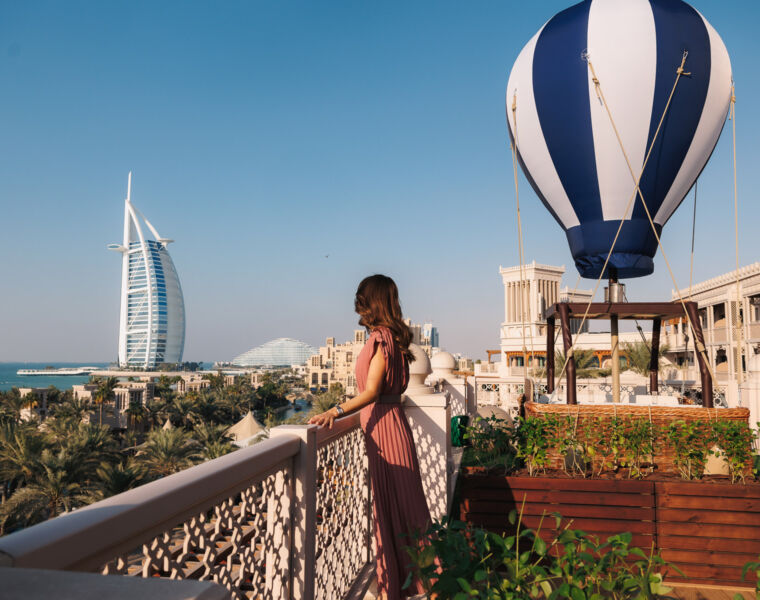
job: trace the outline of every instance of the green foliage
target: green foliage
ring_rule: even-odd
[[[136,460],[151,476],[160,477],[173,474],[200,462],[202,450],[199,443],[192,438],[189,432],[182,429],[158,429],[150,432],[146,441],[140,448],[137,454]]]
[[[563,467],[567,475],[585,477],[627,469],[628,478],[641,479],[654,469],[657,456],[666,446],[672,449],[675,465],[682,478],[689,480],[701,478],[714,445],[719,446],[733,483],[743,482],[753,463],[752,444],[755,434],[745,423],[734,421],[690,422],[679,420],[662,427],[645,418],[619,417],[609,419],[593,418],[578,420],[574,417],[557,417],[544,415],[518,419],[511,425],[494,417],[476,422],[467,428],[465,436],[470,444],[463,457],[463,466],[502,467],[509,472],[524,465],[532,477],[546,472],[552,455],[564,457]]]
[[[620,347],[628,360],[628,368],[633,371],[646,377],[649,373],[649,369],[651,360],[651,351],[649,346],[642,341],[632,342],[623,342]],[[660,357],[669,351],[668,345],[660,345],[659,352]],[[659,363],[662,364],[662,358]]]
[[[568,475],[578,474],[585,477],[592,473],[592,460],[598,453],[596,446],[598,436],[592,420],[587,420],[579,424],[579,418],[568,416],[564,418],[551,418],[555,435],[555,446],[563,457],[563,468]]]
[[[100,421],[102,413],[113,401],[113,389],[119,384],[115,378],[91,378],[98,385],[92,405],[85,400],[75,400],[70,391],[48,390],[49,417],[44,421],[21,421],[22,410],[35,400],[34,396],[21,397],[18,389],[0,392],[0,507],[0,534],[36,523],[76,507],[117,494],[157,478],[237,450],[225,432],[251,409],[259,416],[269,414],[274,423],[276,408],[286,405],[292,377],[287,371],[269,373],[262,388],[254,390],[248,378],[238,378],[233,384],[179,396],[171,388],[178,378],[161,375],[156,382],[154,399],[146,404],[132,403],[125,410],[131,427],[126,431],[112,431],[107,427],[87,423],[87,416],[94,409]],[[161,429],[168,418],[175,428],[167,432]],[[225,383],[215,374],[216,382]]]
[[[549,462],[549,450],[554,446],[555,420],[533,417],[519,421],[516,426],[517,456],[523,460],[531,476],[544,472]]]
[[[518,463],[514,428],[506,421],[495,416],[484,418],[476,417],[472,424],[465,428],[464,438],[469,444],[463,455],[462,466],[478,466],[488,468],[498,467],[508,473],[514,470]]]
[[[699,479],[703,476],[708,457],[712,454],[711,449],[715,440],[713,432],[709,426],[701,421],[694,421],[688,422],[680,420],[669,423],[665,431],[666,435],[674,451],[674,463],[682,478],[688,480]]]
[[[615,417],[608,419],[588,419],[597,435],[596,444],[592,446],[591,454],[596,466],[595,472],[597,477],[606,471],[617,472],[624,464],[626,440],[624,433],[624,421],[620,418]]]
[[[745,581],[749,572],[754,570],[755,590],[756,598],[760,598],[760,560],[756,562],[747,562],[744,566],[742,572],[742,580]],[[744,600],[744,596],[738,593],[734,595],[734,600]]]
[[[577,378],[592,378],[604,376],[607,372],[594,365],[595,354],[592,350],[575,348],[572,353],[575,360],[576,374]],[[555,352],[555,372],[558,376],[566,361],[564,353],[559,350]]]
[[[737,421],[725,421],[717,420],[712,422],[712,427],[716,443],[723,452],[723,457],[727,465],[731,482],[745,482],[745,472],[752,459],[752,443],[755,437],[755,433],[745,423]]]
[[[641,479],[645,476],[644,467],[645,463],[653,464],[656,447],[656,428],[652,422],[646,419],[637,419],[629,417],[624,419],[623,430],[623,450],[622,454],[624,463],[629,469],[629,478]]]
[[[544,518],[536,531],[523,527],[514,510],[509,519],[515,526],[513,535],[499,535],[454,521],[435,523],[424,534],[416,536],[412,545],[408,549],[412,569],[406,583],[408,587],[414,578],[419,579],[429,596],[458,600],[473,599],[502,600],[538,598],[551,600],[562,598],[585,600],[659,598],[670,591],[664,584],[659,572],[669,565],[657,554],[631,546],[632,535],[628,533],[612,536],[602,543],[595,537],[562,525],[559,515],[553,516],[556,535],[548,536],[541,532]]]

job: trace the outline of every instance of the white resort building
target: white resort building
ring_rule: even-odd
[[[529,371],[540,387],[546,382],[535,377],[544,365],[546,356],[546,309],[556,302],[588,303],[591,299],[591,291],[560,287],[564,267],[538,264],[534,262],[518,267],[499,268],[505,291],[505,317],[500,329],[500,349],[487,352],[499,359],[475,365],[474,376],[469,382],[478,405],[496,405],[514,409],[525,377],[524,356],[527,360]],[[681,289],[684,299],[697,302],[708,358],[714,376],[713,389],[730,404],[738,403],[737,386],[745,381],[748,366],[755,356],[760,355],[760,263],[753,263],[732,272]],[[663,320],[660,339],[663,348],[661,372],[663,393],[677,396],[699,388],[700,377],[694,347],[685,318]],[[611,364],[610,332],[590,332],[587,321],[581,330],[579,320],[570,320],[575,348],[593,351],[593,367],[606,368]],[[636,395],[647,394],[648,379],[625,369],[627,359],[622,353],[621,358],[623,392],[632,402]],[[610,385],[609,378],[601,377],[590,380],[578,380],[579,401],[591,401],[587,393],[603,393]],[[620,343],[651,342],[651,332],[642,330],[619,333]],[[737,346],[741,347],[741,369],[737,369]],[[678,294],[673,290],[671,300],[678,301]],[[555,336],[561,340],[560,326]],[[558,382],[560,391],[565,384]],[[556,376],[562,368],[557,365]],[[554,347],[561,350],[561,342]]]
[[[112,244],[107,247],[122,254],[122,275],[118,349],[118,362],[121,367],[153,368],[162,363],[178,363],[182,361],[185,336],[185,307],[179,279],[167,247],[173,240],[161,237],[157,230],[131,202],[131,176],[130,172],[124,214],[123,244]],[[152,234],[154,239],[147,238],[148,233]]]

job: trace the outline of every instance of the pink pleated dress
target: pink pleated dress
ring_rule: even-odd
[[[404,548],[412,543],[408,535],[415,531],[424,531],[431,521],[422,485],[418,460],[411,429],[401,406],[401,395],[406,389],[409,377],[408,362],[394,341],[390,330],[383,327],[374,330],[357,358],[356,371],[357,386],[360,393],[365,390],[370,362],[377,351],[382,351],[386,364],[380,400],[361,408],[360,420],[365,439],[373,498],[374,533],[376,544],[376,567],[378,590],[387,594],[388,600],[396,600],[423,592],[417,581],[405,591],[401,589],[407,577],[410,557]]]

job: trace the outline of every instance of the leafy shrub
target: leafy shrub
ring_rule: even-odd
[[[755,436],[753,432],[746,423],[735,421],[724,421],[716,420],[711,423],[715,441],[723,452],[723,456],[727,466],[732,483],[745,482],[745,472],[752,459],[752,443]]]
[[[742,572],[742,581],[746,580],[749,571],[754,571],[755,575],[754,577],[755,581],[755,590],[756,598],[760,598],[760,561],[756,562],[747,562],[744,566]],[[734,595],[734,600],[745,600],[742,594],[738,593]]]
[[[655,436],[656,428],[651,421],[644,419],[635,419],[630,417],[625,419],[623,427],[623,438],[624,442],[623,451],[624,461],[629,470],[629,478],[641,479],[645,476],[644,469],[645,463],[653,464],[656,447]]]
[[[597,443],[593,448],[591,452],[596,465],[596,476],[600,475],[605,471],[618,471],[624,462],[625,447],[624,424],[621,418],[614,417],[610,419],[599,418],[594,420],[589,419],[598,435]]]
[[[499,535],[455,521],[436,523],[409,548],[412,569],[406,583],[407,587],[415,577],[420,579],[429,596],[435,594],[442,599],[462,600],[469,599],[498,600],[531,598],[546,599],[564,598],[594,600],[605,598],[633,599],[638,598],[658,598],[670,591],[663,583],[660,571],[669,565],[657,554],[631,546],[632,534],[626,533],[612,536],[602,543],[595,537],[562,525],[560,515],[554,515],[556,535],[551,536],[548,543],[541,537],[541,526],[535,531],[523,527],[514,510],[509,519],[515,526],[515,535]]]
[[[486,418],[476,418],[472,425],[467,426],[463,437],[470,445],[465,449],[462,462],[462,466],[477,466],[489,468],[502,466],[507,473],[513,470],[517,467],[517,454],[515,438],[515,430],[509,422],[494,416]]]
[[[711,454],[711,448],[715,442],[715,437],[711,428],[701,421],[686,422],[681,419],[670,423],[666,429],[666,436],[674,451],[674,463],[682,478],[687,480],[700,479],[703,475],[708,458]]]
[[[529,417],[518,422],[516,430],[517,456],[523,460],[531,476],[544,472],[549,462],[548,452],[553,446],[557,428],[555,419],[547,418]]]

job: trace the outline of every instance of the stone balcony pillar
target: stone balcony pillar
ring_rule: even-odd
[[[439,519],[447,515],[453,489],[451,485],[452,477],[450,422],[451,413],[450,404],[450,395],[444,391],[436,393],[432,387],[425,384],[425,380],[432,371],[428,357],[421,348],[413,344],[410,347],[416,359],[410,366],[410,381],[405,395],[404,410],[412,430],[420,467],[423,486],[432,518]]]

